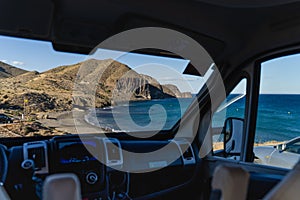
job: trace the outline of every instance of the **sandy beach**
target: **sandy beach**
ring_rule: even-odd
[[[268,142],[256,143],[255,142],[254,146],[274,146],[285,142],[283,141],[266,141]],[[224,148],[224,143],[222,142],[214,142],[213,144],[213,148],[214,152],[216,150],[220,150]]]
[[[47,118],[37,120],[46,127],[57,129],[56,130],[70,134],[85,134],[98,133],[102,133],[106,132],[102,129],[98,127],[92,125],[85,120],[85,115],[86,115],[88,111],[81,110],[77,110],[74,112],[70,111],[62,112],[56,112],[47,114]]]
[[[17,137],[40,136],[51,136],[73,134],[91,134],[104,133],[109,131],[93,125],[89,123],[85,120],[85,116],[90,111],[76,109],[72,111],[59,112],[41,113],[37,113],[37,119],[16,120],[12,123],[4,124],[0,124],[0,137]]]

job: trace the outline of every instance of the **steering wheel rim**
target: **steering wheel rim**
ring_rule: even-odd
[[[8,161],[6,153],[7,147],[1,144],[0,145],[0,182],[3,184],[5,182],[7,174],[8,168]]]

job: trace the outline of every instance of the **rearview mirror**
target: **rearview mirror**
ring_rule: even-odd
[[[243,139],[244,120],[240,118],[233,118],[229,117],[231,118],[227,118],[224,124],[223,130],[224,138],[224,151],[226,156],[239,156],[241,155]]]

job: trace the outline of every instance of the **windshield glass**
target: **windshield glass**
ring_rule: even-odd
[[[52,48],[51,43],[0,36],[0,73],[1,83],[0,104],[2,117],[1,124],[2,137],[72,134],[77,134],[77,130],[74,124],[74,120],[80,121],[81,125],[90,128],[90,132],[95,132],[94,126],[100,128],[104,132],[116,132],[125,131],[129,132],[161,130],[170,130],[182,116],[205,82],[204,77],[182,74],[191,61],[184,59],[133,53],[126,53],[118,51],[99,49],[91,55],[86,55],[56,52]],[[80,116],[75,119],[72,110],[80,111]]]

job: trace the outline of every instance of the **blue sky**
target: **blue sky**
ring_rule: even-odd
[[[293,55],[285,56],[267,61],[262,63],[261,74],[260,93],[263,94],[300,94],[300,54],[295,54]],[[233,91],[232,93],[245,93],[246,89],[246,80],[244,79]]]
[[[31,71],[35,70],[41,72],[58,66],[74,64],[85,60],[92,57],[98,59],[102,59],[113,58],[127,65],[140,73],[150,75],[157,79],[162,84],[176,84],[182,92],[189,91],[196,93],[203,83],[203,78],[194,76],[185,75],[181,75],[188,63],[188,61],[184,60],[134,54],[123,54],[122,52],[99,49],[93,56],[89,56],[80,54],[74,54],[54,51],[52,47],[51,43],[47,42],[16,38],[10,37],[0,36],[0,61],[10,64],[17,67]],[[262,72],[262,78],[261,93],[292,94],[300,94],[300,80],[299,76],[300,72],[300,54],[294,55],[276,59],[263,63]],[[240,93],[244,89],[244,84],[234,91]]]
[[[262,73],[261,78],[261,84],[260,93],[269,94],[300,94],[300,54],[296,54],[287,56],[271,60],[263,63],[261,73]]]
[[[11,37],[0,36],[0,61],[10,64],[17,67],[31,71],[34,70],[42,72],[57,66],[77,63],[84,60],[86,57],[85,55],[77,54],[72,54],[59,52],[55,52],[52,47],[51,43],[32,40],[15,38]]]

